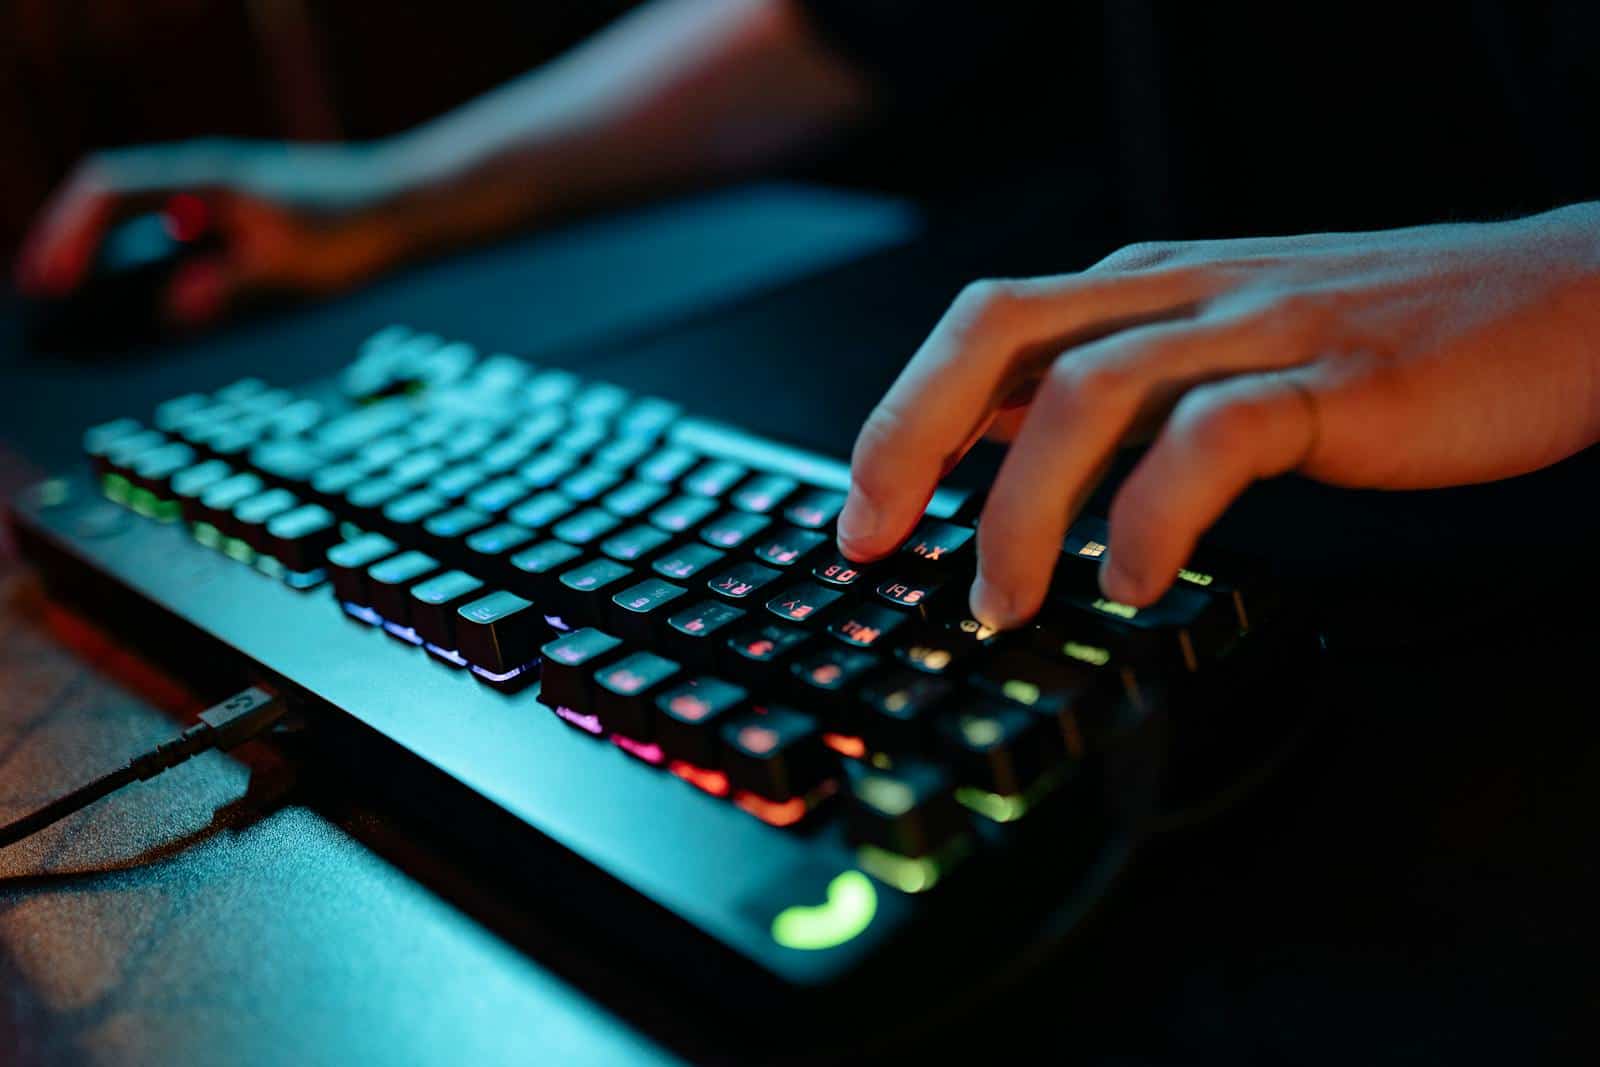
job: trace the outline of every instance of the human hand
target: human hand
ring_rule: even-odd
[[[853,560],[883,556],[908,534],[939,478],[986,432],[1012,443],[979,520],[979,571],[970,596],[974,616],[996,627],[1018,626],[1041,607],[1066,529],[1120,445],[1152,436],[1155,440],[1115,495],[1100,588],[1112,599],[1143,607],[1164,593],[1202,534],[1252,481],[1293,472],[1339,486],[1399,489],[1448,486],[1509,477],[1548,465],[1600,440],[1600,205],[1582,205],[1512,222],[1421,227],[1399,231],[1131,246],[1078,275],[976,283],[961,294],[867,420],[855,445],[850,494],[839,522],[839,548]]]
[[[369,146],[206,140],[132,147],[98,153],[83,161],[50,199],[25,242],[16,267],[17,285],[26,296],[65,298],[85,280],[106,232],[130,216],[163,209],[180,193],[190,212],[199,212],[220,239],[220,251],[187,260],[172,279],[165,297],[164,316],[176,325],[199,325],[220,317],[243,298],[262,292],[297,294],[324,293],[342,289],[389,265],[403,254],[403,235],[377,217],[376,205],[398,190],[380,150]]]

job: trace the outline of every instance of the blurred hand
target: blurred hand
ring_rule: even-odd
[[[375,207],[395,190],[377,150],[365,146],[209,140],[134,147],[102,152],[85,159],[49,201],[26,240],[17,264],[18,288],[31,297],[63,297],[81,285],[108,230],[132,215],[161,209],[175,193],[197,194],[222,242],[221,252],[185,263],[167,293],[165,313],[175,324],[196,325],[218,318],[241,299],[260,292],[323,293],[345,288],[390,264],[402,254],[401,235],[377,217]]]
[[[975,616],[995,626],[1016,626],[1040,608],[1066,529],[1120,444],[1153,435],[1154,442],[1116,494],[1101,588],[1111,599],[1144,606],[1164,593],[1204,532],[1252,481],[1292,472],[1345,487],[1424,488],[1500,479],[1546,466],[1600,439],[1600,209],[1583,205],[1519,221],[1381,232],[1129,247],[1081,274],[1022,281],[983,281],[964,290],[866,422],[854,449],[850,495],[839,523],[839,547],[854,560],[877,559],[907,535],[937,481],[984,432],[1013,441],[980,519],[978,576],[970,597]]]

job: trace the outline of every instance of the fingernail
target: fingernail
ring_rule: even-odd
[[[1108,556],[1100,569],[1098,577],[1100,588],[1109,599],[1122,603],[1138,605],[1143,593],[1143,582],[1141,578],[1124,570],[1117,559]]]
[[[841,549],[864,548],[872,541],[879,528],[881,518],[873,504],[860,492],[852,490],[849,494],[838,520],[838,538]]]
[[[983,624],[1000,629],[1006,629],[1016,624],[1013,600],[1003,590],[987,581],[981,573],[976,578],[970,591],[969,604],[974,617]]]

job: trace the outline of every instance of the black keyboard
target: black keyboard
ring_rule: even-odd
[[[294,390],[250,378],[88,430],[83,441],[93,473],[56,478],[25,493],[13,512],[20,541],[61,594],[146,632],[172,631],[195,665],[235,664],[243,678],[281,686],[353,739],[354,762],[414,769],[420,777],[397,792],[465,838],[492,823],[486,846],[504,857],[536,856],[544,902],[607,934],[618,959],[668,955],[671,967],[749,993],[882,989],[884,981],[954,992],[1063,934],[1110,882],[1138,835],[1180,789],[1218,790],[1245,774],[1241,753],[1298,719],[1266,681],[1303,668],[1310,630],[1240,561],[1198,557],[1161,603],[1139,610],[1103,599],[1094,581],[1105,525],[1084,519],[1070,531],[1046,610],[1026,629],[996,634],[967,615],[977,499],[941,488],[905,546],[886,560],[862,566],[837,555],[833,528],[849,478],[845,464],[683,413],[675,403],[394,326],[375,334],[337,379]]]

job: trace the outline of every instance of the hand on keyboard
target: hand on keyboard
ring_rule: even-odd
[[[839,521],[839,546],[851,560],[873,561],[902,544],[942,474],[985,432],[1014,441],[980,519],[971,611],[990,626],[1013,627],[1034,615],[1044,601],[1067,528],[1120,444],[1151,435],[1155,443],[1121,488],[1112,507],[1110,540],[1097,548],[1100,587],[1112,601],[1144,607],[1169,590],[1203,532],[1252,481],[1293,471],[1344,487],[1432,488],[1512,476],[1556,462],[1600,438],[1600,209],[1587,204],[1523,220],[1396,231],[1129,247],[1080,275],[975,284],[956,301],[868,420],[855,446],[850,496]]]

